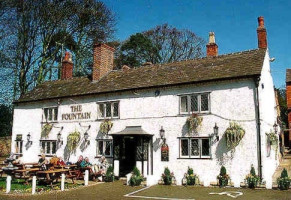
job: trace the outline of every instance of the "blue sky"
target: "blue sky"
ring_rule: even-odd
[[[216,41],[219,47],[219,54],[224,54],[257,48],[257,36],[256,29],[258,25],[257,16],[264,16],[267,30],[268,43],[271,57],[275,57],[276,60],[271,64],[271,69],[276,87],[281,87],[285,85],[285,74],[286,68],[291,68],[291,22],[289,24],[291,4],[291,0],[194,0],[104,0],[105,4],[115,13],[117,22],[115,38],[121,40],[127,39],[132,34],[147,30],[163,23],[167,23],[180,29],[188,29],[194,32],[201,37],[208,41],[208,35],[209,31],[214,31],[216,36]]]

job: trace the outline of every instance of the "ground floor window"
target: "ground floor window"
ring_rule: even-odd
[[[23,143],[22,136],[23,135],[18,135],[16,136],[15,145],[15,153],[18,154],[22,154]]]
[[[56,153],[57,147],[57,141],[55,140],[46,141],[48,140],[42,140],[40,141],[41,145],[42,153],[44,153],[46,155],[52,155]]]
[[[191,137],[189,138],[180,138],[180,157],[183,158],[210,158],[210,138],[203,138]]]
[[[110,157],[112,156],[112,140],[97,140],[97,156],[101,156]]]

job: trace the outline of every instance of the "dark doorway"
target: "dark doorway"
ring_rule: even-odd
[[[136,164],[136,146],[137,142],[136,141],[136,137],[126,136],[123,138],[122,144],[123,142],[122,154],[120,162],[120,176],[124,176],[132,171]]]

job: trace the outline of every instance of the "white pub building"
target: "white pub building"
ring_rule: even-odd
[[[215,42],[214,33],[210,33],[207,48],[207,56],[203,58],[164,64],[155,64],[147,63],[142,67],[131,69],[125,66],[120,70],[113,70],[114,49],[105,44],[94,45],[94,61],[92,69],[92,75],[88,77],[73,77],[73,64],[70,53],[66,53],[62,66],[61,80],[47,81],[41,84],[15,101],[13,125],[12,146],[12,152],[21,155],[24,162],[34,162],[38,160],[40,154],[44,153],[48,158],[54,155],[61,156],[67,161],[76,162],[80,154],[88,158],[93,162],[103,156],[114,166],[114,172],[116,176],[124,176],[133,170],[136,165],[151,184],[157,183],[165,167],[169,167],[176,177],[177,184],[181,184],[182,179],[188,167],[192,167],[202,182],[215,182],[221,166],[225,166],[232,180],[242,182],[249,172],[252,164],[263,180],[271,178],[277,166],[279,150],[270,147],[270,143],[266,134],[274,131],[273,125],[277,123],[277,115],[274,86],[270,70],[270,60],[263,17],[259,17],[259,25],[257,29],[258,41],[258,49],[251,50],[223,55],[218,55],[218,47]],[[227,134],[227,130],[233,130],[233,137]]]

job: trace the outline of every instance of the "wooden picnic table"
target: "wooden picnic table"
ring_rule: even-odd
[[[63,166],[56,166],[53,168],[62,169],[74,169],[78,166],[76,165],[65,165]]]
[[[28,169],[23,169],[15,170],[14,174],[14,178],[20,179],[24,179],[25,180],[25,184],[28,184],[28,181],[31,176],[31,175],[35,175],[38,170],[39,172],[39,169],[37,168],[26,168]]]
[[[69,169],[55,169],[53,170],[41,171],[37,171],[36,173],[37,177],[39,180],[43,180],[48,183],[52,184],[50,185],[52,186],[53,181],[56,180],[56,182],[57,182],[61,175],[62,174],[64,173],[65,174],[69,173]]]

